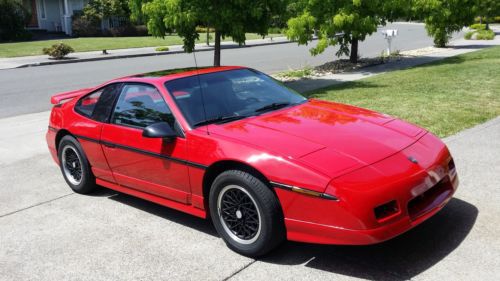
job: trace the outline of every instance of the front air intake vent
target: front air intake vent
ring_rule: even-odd
[[[382,222],[399,213],[399,210],[398,205],[396,200],[394,200],[387,203],[381,205],[375,208],[374,209],[375,216],[378,221]]]

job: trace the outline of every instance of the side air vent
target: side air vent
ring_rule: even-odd
[[[398,205],[396,200],[393,200],[389,202],[381,205],[375,208],[374,209],[375,216],[378,221],[382,222],[387,220],[393,216],[399,213],[399,210]]]

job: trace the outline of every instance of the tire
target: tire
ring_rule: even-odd
[[[217,231],[230,249],[240,254],[251,257],[257,257],[265,255],[278,246],[285,238],[285,229],[283,217],[279,202],[275,195],[267,185],[256,177],[249,173],[237,170],[229,170],[220,174],[214,181],[210,190],[209,201],[210,214],[214,225]]]
[[[95,177],[92,172],[88,161],[79,142],[73,137],[69,135],[65,135],[61,140],[58,147],[58,155],[61,171],[66,182],[74,192],[82,194],[87,194],[96,190],[97,186],[95,182]]]

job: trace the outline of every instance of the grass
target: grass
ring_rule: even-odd
[[[341,84],[307,93],[307,97],[312,97],[360,106],[392,115],[414,123],[426,128],[441,137],[445,137],[486,121],[500,115],[500,47],[493,47],[479,51],[445,59],[441,61],[404,70],[383,74],[360,80]]]
[[[304,78],[312,75],[313,73],[313,68],[308,66],[304,67],[306,68],[294,70],[290,70],[278,73],[277,76],[287,78]]]
[[[176,35],[170,35],[163,38],[155,38],[150,36],[134,37],[96,37],[78,38],[51,40],[34,41],[11,43],[0,43],[0,57],[14,57],[36,55],[42,55],[42,49],[53,45],[54,44],[62,42],[71,46],[77,52],[102,50],[104,49],[108,50],[128,48],[149,47],[165,46],[178,45],[182,44],[182,39]],[[246,36],[248,40],[262,38],[259,34],[250,33]],[[203,43],[205,39],[205,34],[200,34],[200,39],[197,43]],[[271,37],[282,36],[279,34],[271,34],[266,37]],[[225,38],[225,41],[230,41],[232,38]],[[214,43],[212,39],[210,43]]]

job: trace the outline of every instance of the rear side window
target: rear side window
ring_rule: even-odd
[[[158,122],[167,122],[173,129],[175,126],[175,119],[163,98],[156,88],[152,86],[143,84],[128,84],[123,87],[115,108],[111,122],[120,125],[143,128]]]
[[[97,103],[101,95],[104,91],[104,89],[101,89],[97,91],[80,99],[75,106],[75,111],[76,111],[82,115],[83,115],[90,118],[91,117],[93,113]]]
[[[111,84],[96,91],[80,99],[75,106],[75,111],[87,117],[95,120],[101,122],[108,122],[108,120],[112,110],[118,89],[120,88],[120,84]]]

